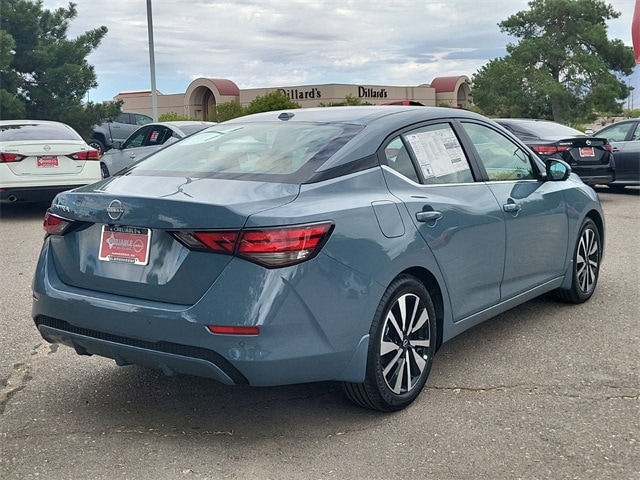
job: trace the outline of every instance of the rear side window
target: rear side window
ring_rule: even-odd
[[[36,140],[70,140],[77,141],[82,139],[75,131],[63,124],[52,123],[50,124],[20,124],[0,126],[0,141],[13,141]]]
[[[158,175],[233,178],[250,178],[257,176],[264,181],[269,181],[268,176],[278,177],[276,181],[284,181],[299,182],[301,176],[295,174],[311,165],[315,169],[334,154],[362,128],[354,125],[272,122],[259,123],[220,125],[206,129],[168,147],[135,166],[130,174],[137,175]]]

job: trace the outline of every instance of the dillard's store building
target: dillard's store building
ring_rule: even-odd
[[[173,112],[179,115],[206,121],[210,112],[214,111],[215,107],[223,103],[234,101],[246,106],[257,97],[278,91],[305,108],[326,104],[343,102],[347,96],[351,96],[371,104],[379,104],[409,100],[419,102],[427,106],[445,106],[463,108],[467,108],[471,105],[469,77],[464,76],[436,77],[431,83],[412,87],[365,85],[331,84],[252,89],[240,90],[233,81],[225,79],[198,78],[191,83],[184,94],[157,94],[158,114]],[[124,101],[122,110],[152,115],[151,91],[120,92],[114,99]]]

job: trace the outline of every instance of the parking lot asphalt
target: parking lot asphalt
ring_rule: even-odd
[[[31,281],[42,239],[43,205],[1,205],[0,213],[0,479],[246,479],[476,479],[640,479],[640,188],[618,193],[599,188],[607,223],[606,251],[598,288],[591,301],[579,306],[561,304],[547,297],[538,298],[470,330],[440,348],[425,390],[412,407],[394,414],[381,414],[357,408],[344,399],[339,386],[328,382],[272,388],[228,387],[206,379],[187,377],[165,377],[157,371],[136,367],[118,367],[109,359],[77,356],[70,348],[47,344],[40,337],[31,320]]]

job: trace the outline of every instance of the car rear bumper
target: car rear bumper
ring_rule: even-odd
[[[577,174],[585,184],[591,185],[612,183],[615,179],[615,172],[610,168],[591,168],[574,166],[572,168],[573,172]]]
[[[114,359],[118,365],[136,364],[158,368],[168,375],[183,374],[212,378],[226,384],[247,384],[255,386],[269,386],[332,380],[358,382],[364,381],[368,333],[373,312],[368,311],[370,302],[363,296],[355,300],[347,284],[343,292],[325,273],[341,269],[354,275],[353,271],[330,258],[321,256],[307,262],[305,280],[299,279],[295,285],[286,279],[288,271],[284,269],[266,272],[265,291],[255,293],[266,300],[250,312],[242,301],[249,296],[253,288],[241,289],[235,279],[213,284],[209,291],[194,305],[179,305],[95,292],[65,284],[57,274],[51,252],[46,241],[36,269],[33,285],[32,317],[44,340],[71,346],[80,355],[96,355]],[[208,323],[221,325],[259,326],[259,335],[235,335],[213,334],[207,328]],[[318,297],[318,303],[326,313],[319,313],[317,307],[301,300],[300,289],[331,290],[334,299],[329,307]],[[371,284],[372,295],[382,295],[376,284]],[[345,301],[341,307],[332,305]],[[260,268],[251,264],[246,268]]]
[[[78,185],[70,185],[27,187],[12,187],[4,188],[0,187],[0,203],[29,202],[49,202],[59,193],[76,188],[85,184]]]

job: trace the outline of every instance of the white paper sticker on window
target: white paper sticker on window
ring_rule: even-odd
[[[468,170],[468,165],[462,149],[453,131],[449,128],[444,128],[432,131],[424,131],[410,134],[406,137],[412,148],[418,160],[423,174],[425,178],[439,177],[453,173],[460,172]]]

